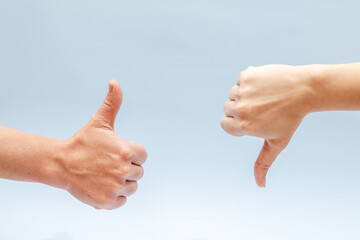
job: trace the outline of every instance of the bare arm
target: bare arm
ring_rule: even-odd
[[[61,172],[63,172],[62,159],[64,140],[59,140],[31,134],[15,130],[0,126],[0,178],[22,181],[39,182],[54,186],[61,187]]]
[[[328,65],[311,65],[309,66],[311,86],[314,92],[312,97],[313,101],[310,108],[310,112],[332,110],[360,110],[360,63],[352,63],[350,64]]]
[[[0,153],[0,178],[4,178],[13,180],[35,182],[39,182],[55,186],[61,186],[61,163],[63,148],[62,150],[63,141],[22,132],[0,126],[0,144],[1,148]]]
[[[292,66],[282,65],[269,65],[258,67],[250,67],[240,74],[235,85],[231,90],[229,96],[230,100],[225,104],[224,109],[226,115],[221,122],[223,129],[230,134],[236,136],[249,135],[264,138],[264,145],[255,163],[254,171],[256,183],[261,187],[265,187],[265,180],[268,170],[278,155],[288,144],[292,136],[304,117],[311,112],[333,110],[360,110],[360,63],[351,63],[353,64]]]
[[[144,175],[142,166],[147,156],[144,147],[139,144],[127,141],[114,133],[114,122],[122,101],[122,91],[117,81],[109,81],[109,92],[104,102],[96,113],[87,124],[70,138],[65,140],[59,140],[25,133],[0,126],[0,178],[24,181],[37,182],[64,189],[83,202],[96,208],[113,209],[121,206],[126,203],[126,198],[134,193],[137,188],[137,181]]]

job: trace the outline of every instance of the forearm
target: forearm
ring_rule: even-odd
[[[62,187],[61,165],[63,140],[58,140],[46,137],[31,134],[15,130],[0,126],[0,178],[22,181],[38,182],[58,187]]]
[[[328,65],[309,65],[311,77],[310,84],[313,91],[311,103],[311,112],[333,110],[360,110],[360,63],[352,63],[350,64]]]

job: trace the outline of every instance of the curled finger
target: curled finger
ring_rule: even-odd
[[[224,117],[221,121],[221,126],[224,130],[225,131],[229,134],[235,136],[243,136],[244,134],[238,130],[237,126],[236,128],[236,123],[237,121],[233,118],[228,117]]]
[[[234,118],[236,113],[235,108],[235,101],[227,101],[224,106],[224,110],[226,117]]]

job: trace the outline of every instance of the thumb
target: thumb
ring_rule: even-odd
[[[113,129],[114,129],[114,123],[118,112],[122,103],[122,100],[123,96],[121,88],[119,84],[116,80],[110,80],[109,83],[109,90],[107,95],[103,103],[98,110],[94,117],[96,121],[107,125]]]
[[[272,140],[266,140],[265,138],[264,144],[258,157],[255,163],[254,169],[254,173],[256,182],[259,187],[265,187],[266,183],[266,176],[268,171],[272,164],[280,153],[286,146],[288,142],[287,140],[285,145],[283,142],[279,142]]]

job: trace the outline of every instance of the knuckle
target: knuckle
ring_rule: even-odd
[[[241,79],[240,77],[241,83],[247,83],[252,81],[253,77],[253,76],[252,72],[248,69],[244,71],[241,74]]]
[[[255,162],[255,166],[258,170],[259,169],[263,170],[268,171],[271,166],[271,164],[262,162]]]
[[[225,111],[230,108],[232,104],[231,101],[227,101],[224,105],[224,111]]]
[[[96,205],[101,208],[106,208],[113,203],[114,200],[113,197],[106,195],[102,195],[104,196],[99,197],[96,199],[95,200]]]
[[[238,125],[238,129],[242,132],[246,133],[250,132],[251,128],[251,125],[249,121],[245,121],[243,120],[239,122]]]
[[[110,97],[111,96],[107,95],[104,101],[104,103],[103,103],[106,108],[112,109],[113,107],[112,100],[111,102]]]
[[[271,166],[271,164],[265,164],[261,167],[265,170],[269,170],[269,169]]]
[[[244,118],[248,116],[250,109],[247,105],[242,104],[238,104],[236,108],[236,110],[241,117]]]
[[[244,87],[240,89],[239,90],[238,94],[240,98],[240,95],[242,99],[246,99],[250,97],[252,93],[251,88],[246,87]]]
[[[238,97],[239,95],[238,86],[236,85],[232,87],[230,91],[229,96],[230,99],[234,97]]]
[[[237,84],[236,86],[235,84],[231,89],[230,91],[236,92],[238,88]]]
[[[271,164],[263,162],[255,162],[255,167],[256,169],[268,171],[271,166]]]
[[[128,147],[124,148],[123,148],[120,154],[120,157],[124,160],[130,160],[133,156],[134,154],[132,150]]]
[[[129,175],[131,171],[130,168],[130,166],[126,164],[125,164],[121,166],[119,170],[119,176],[121,177],[125,177]]]

